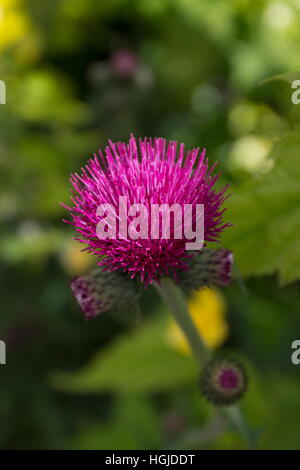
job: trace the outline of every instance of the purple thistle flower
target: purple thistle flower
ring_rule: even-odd
[[[218,192],[213,188],[220,174],[212,175],[215,165],[209,168],[204,149],[200,155],[198,148],[185,153],[184,144],[177,145],[176,141],[167,142],[162,138],[139,139],[139,144],[132,135],[128,144],[120,142],[114,143],[110,141],[103,156],[101,151],[91,159],[81,171],[81,174],[73,174],[70,180],[73,187],[72,208],[64,205],[71,213],[73,219],[71,223],[79,234],[77,239],[88,246],[84,249],[100,257],[98,263],[104,270],[125,272],[132,278],[137,276],[146,285],[158,280],[162,276],[171,276],[177,279],[178,272],[188,270],[188,260],[194,255],[186,249],[186,237],[176,238],[174,232],[174,220],[169,239],[163,238],[161,231],[158,239],[154,239],[150,236],[134,240],[129,238],[101,239],[97,236],[97,225],[100,219],[96,213],[100,204],[112,204],[117,214],[120,196],[127,196],[128,206],[135,204],[144,204],[150,211],[151,204],[179,204],[182,208],[186,203],[195,208],[197,204],[203,204],[205,221],[204,230],[204,242],[217,241],[221,233],[229,224],[222,222],[224,211],[221,207],[226,197],[227,186]]]
[[[120,49],[115,51],[110,59],[110,63],[111,67],[115,74],[121,78],[129,78],[133,76],[137,69],[138,63],[138,58],[136,54],[132,51],[127,49]]]

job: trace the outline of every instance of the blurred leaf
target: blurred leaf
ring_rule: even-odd
[[[262,448],[266,449],[281,450],[291,450],[299,448],[299,416],[296,410],[300,408],[299,380],[296,378],[276,374],[264,380],[268,385],[269,397],[270,401],[268,418],[265,424],[265,430],[262,442]]]
[[[260,275],[278,272],[282,283],[288,283],[300,278],[300,211],[299,207],[300,193],[300,133],[293,133],[276,143],[269,157],[274,163],[274,167],[266,174],[247,182],[235,190],[233,195],[228,202],[228,208],[231,220],[236,225],[224,235],[224,244],[234,251],[237,264],[245,275]]]
[[[71,444],[72,448],[81,450],[96,449],[116,449],[121,450],[153,448],[159,448],[160,444],[160,424],[159,417],[149,399],[142,395],[130,394],[122,394],[118,396],[112,419],[109,423],[94,423],[84,427],[80,433],[75,438]]]
[[[89,118],[90,114],[90,110],[86,104],[76,99],[73,92],[71,83],[57,72],[42,70],[32,72],[25,77],[22,81],[18,82],[13,99],[16,114],[23,119],[40,124],[48,124],[54,126],[65,124],[70,125],[78,125],[85,124]]]
[[[271,77],[269,77],[261,81],[260,84],[261,85],[274,81],[278,80],[282,80],[287,82],[291,84],[296,80],[300,80],[300,71],[298,72],[289,72],[281,74],[276,75]]]
[[[179,387],[196,379],[197,369],[193,361],[168,347],[165,338],[165,323],[162,319],[158,319],[120,338],[105,350],[97,354],[85,368],[72,374],[57,372],[52,377],[52,385],[59,390],[75,393],[96,393],[106,390],[114,390],[120,392],[152,392],[172,389]]]

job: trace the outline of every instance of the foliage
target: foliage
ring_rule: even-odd
[[[236,189],[229,203],[229,209],[232,221],[236,225],[224,239],[225,244],[234,251],[237,264],[245,275],[262,275],[278,273],[282,283],[291,282],[300,278],[299,258],[300,254],[300,211],[299,207],[300,193],[300,164],[299,160],[300,144],[299,131],[294,131],[275,144],[268,158],[271,169],[265,174],[260,175],[243,184]]]
[[[235,280],[232,286],[222,290],[227,305],[229,334],[223,349],[241,352],[249,364],[251,386],[243,404],[247,416],[252,425],[262,431],[261,448],[299,449],[299,371],[290,361],[292,340],[300,337],[299,282],[299,200],[300,192],[299,139],[300,107],[291,103],[291,81],[298,77],[300,8],[297,1],[205,0],[57,0],[50,2],[35,0],[0,0],[0,79],[6,82],[7,104],[0,106],[0,272],[1,294],[0,339],[7,343],[7,365],[0,367],[0,449],[138,448],[243,448],[243,443],[234,430],[221,424],[208,404],[200,398],[196,383],[197,371],[191,358],[168,345],[164,312],[152,288],[142,294],[140,319],[132,309],[101,316],[88,325],[84,322],[68,286],[70,278],[84,272],[95,263],[72,239],[73,231],[60,221],[66,214],[59,201],[68,202],[68,175],[82,166],[87,158],[110,139],[125,140],[131,132],[143,136],[160,135],[185,142],[187,147],[204,146],[211,161],[218,160],[223,172],[220,184],[230,182],[232,195],[228,200],[227,219],[235,224],[224,238],[224,244],[234,250],[236,262]],[[124,70],[124,53],[134,58]]]
[[[168,347],[166,339],[166,328],[165,323],[160,318],[149,325],[142,325],[131,333],[120,339],[105,350],[94,357],[90,363],[82,370],[69,376],[65,374],[56,374],[52,380],[53,385],[65,391],[85,393],[92,393],[104,391],[137,392],[159,392],[173,389],[192,382],[197,373],[197,369],[193,361]]]

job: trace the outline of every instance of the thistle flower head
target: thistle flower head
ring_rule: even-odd
[[[127,49],[120,49],[115,51],[110,60],[110,65],[112,69],[117,76],[121,78],[129,78],[133,76],[137,69],[138,63],[138,58],[136,54],[132,51]]]
[[[204,242],[217,241],[221,232],[229,225],[222,222],[224,209],[221,208],[225,198],[226,187],[219,191],[215,191],[214,187],[219,175],[212,175],[214,164],[210,169],[206,158],[204,149],[200,154],[197,148],[186,153],[183,144],[178,145],[175,141],[167,142],[163,138],[141,139],[137,143],[133,135],[127,144],[109,142],[104,154],[100,151],[82,169],[81,174],[73,174],[71,178],[73,207],[67,207],[70,211],[73,219],[71,223],[79,234],[77,239],[87,245],[86,250],[98,256],[98,263],[104,270],[119,271],[129,274],[131,278],[138,277],[145,284],[158,280],[162,276],[172,276],[176,278],[179,271],[188,270],[188,261],[192,254],[186,250],[186,242],[192,241],[183,234],[182,239],[176,236],[175,229],[181,223],[172,219],[170,235],[167,239],[160,229],[157,239],[152,237],[150,231],[150,223],[145,236],[133,240],[130,236],[101,239],[97,236],[97,225],[100,219],[96,212],[99,205],[108,204],[114,207],[119,221],[119,197],[126,197],[127,208],[135,204],[143,204],[151,214],[151,205],[155,204],[159,205],[166,204],[170,207],[175,204],[181,207],[188,204],[194,209],[197,204],[204,204]],[[132,217],[128,216],[128,223],[132,222]],[[195,213],[192,221],[195,223]]]
[[[209,401],[218,406],[229,405],[239,400],[244,394],[247,388],[248,382],[248,378],[244,366],[238,361],[232,358],[215,358],[207,363],[203,368],[200,380],[200,387],[203,394],[207,399]]]

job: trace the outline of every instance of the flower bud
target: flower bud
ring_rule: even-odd
[[[128,305],[139,297],[140,289],[139,285],[136,281],[131,279],[125,274],[114,271],[104,271],[99,267],[92,270],[85,275],[74,278],[70,283],[71,289],[84,314],[86,319],[90,320],[102,313],[112,309],[117,309]]]
[[[225,249],[208,249],[204,248],[193,256],[188,261],[188,270],[180,273],[178,277],[179,278],[179,282],[182,288],[187,291],[197,290],[205,286],[218,285],[224,286],[229,284],[231,280],[231,273],[233,261],[233,253]]]
[[[238,361],[232,358],[222,358],[218,357],[206,363],[202,371],[200,379],[200,388],[204,396],[212,403],[217,406],[229,405],[239,400],[244,394],[247,388],[248,378],[244,366]]]

